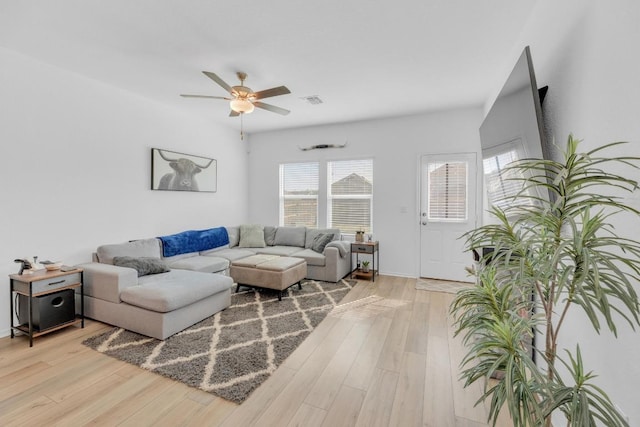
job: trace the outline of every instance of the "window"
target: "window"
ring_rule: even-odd
[[[428,164],[428,195],[427,200],[428,220],[435,222],[463,222],[467,221],[468,213],[467,209],[468,201],[467,197],[468,177],[468,163],[465,161],[453,161],[441,162],[432,162]]]
[[[319,178],[319,165],[316,161],[307,163],[293,163],[280,165],[280,183],[279,187],[280,203],[280,208],[279,221],[281,226],[299,226],[318,227],[318,200]]]
[[[372,232],[372,207],[373,185],[373,159],[359,160],[333,161],[327,163],[328,186],[327,191],[327,210],[328,226],[332,228],[339,228],[344,234],[353,234],[357,231]]]
[[[487,197],[490,204],[503,209],[509,206],[513,201],[513,197],[520,193],[523,189],[522,174],[516,170],[506,171],[505,167],[511,163],[524,158],[524,149],[522,141],[519,137],[509,142],[483,151],[483,169],[484,173]]]

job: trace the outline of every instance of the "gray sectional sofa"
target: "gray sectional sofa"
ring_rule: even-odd
[[[265,227],[258,225],[243,225],[238,227],[221,227],[204,230],[191,230],[173,235],[100,246],[94,255],[94,262],[80,265],[84,270],[85,313],[87,317],[160,339],[164,339],[228,307],[234,280],[228,276],[229,263],[255,254],[266,254],[304,258],[307,263],[307,279],[337,282],[349,273],[350,263],[349,243],[340,241],[340,231],[335,229],[319,230],[302,227]]]
[[[251,225],[245,225],[238,227],[226,227],[229,237],[228,247],[224,247],[205,252],[204,255],[222,257],[231,261],[255,254],[263,254],[295,257],[304,259],[307,263],[307,278],[322,281],[337,282],[349,273],[350,263],[350,242],[341,241],[341,234],[339,229],[314,229],[303,227],[282,227]],[[314,247],[314,240],[320,235],[333,236],[324,246]],[[247,230],[258,237],[245,239]],[[264,239],[260,240],[261,235]]]

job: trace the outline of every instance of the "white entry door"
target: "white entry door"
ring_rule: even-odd
[[[476,203],[477,175],[476,153],[471,153],[426,155],[421,157],[421,191],[420,236],[421,240],[420,277],[468,282],[473,281],[464,268],[473,264],[472,254],[464,252],[465,240],[460,238],[462,234],[476,227],[477,209]]]

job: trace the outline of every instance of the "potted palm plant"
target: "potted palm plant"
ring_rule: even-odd
[[[362,262],[362,272],[364,273],[368,273],[369,271],[369,266],[370,262],[365,260],[365,261]]]
[[[610,221],[615,214],[629,213],[636,221],[640,213],[624,203],[619,195],[636,190],[637,181],[603,170],[611,163],[633,167],[640,159],[631,157],[602,157],[602,152],[620,143],[609,144],[585,153],[577,152],[579,141],[569,135],[563,161],[543,160],[525,160],[508,166],[509,178],[523,181],[522,189],[505,208],[491,207],[495,223],[477,228],[466,235],[468,250],[490,248],[494,251],[484,258],[475,272],[478,286],[458,292],[451,306],[457,334],[461,334],[467,347],[462,376],[466,385],[485,379],[485,392],[479,401],[490,400],[489,420],[495,426],[500,410],[507,409],[515,426],[550,426],[552,414],[564,415],[568,426],[595,426],[597,422],[609,426],[628,426],[604,390],[594,385],[594,374],[583,365],[580,347],[565,349],[559,343],[560,333],[570,310],[583,310],[586,314],[595,333],[606,327],[616,335],[616,320],[623,319],[633,327],[639,325],[640,307],[633,285],[640,277],[640,245],[636,241],[617,235]],[[536,345],[531,344],[535,333]]]

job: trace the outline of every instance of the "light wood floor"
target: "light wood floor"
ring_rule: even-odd
[[[487,408],[473,405],[481,392],[481,385],[464,389],[457,379],[459,372],[458,364],[463,353],[459,340],[453,338],[448,310],[453,294],[415,290],[415,279],[381,276],[373,283],[360,281],[346,297],[337,313],[329,315],[308,338],[248,400],[240,406],[93,351],[80,344],[84,339],[109,328],[99,322],[87,321],[84,329],[72,327],[36,339],[31,349],[25,337],[0,339],[0,425],[33,426],[57,425],[190,426],[425,426],[486,426]],[[508,426],[510,422],[502,419],[499,425]]]

